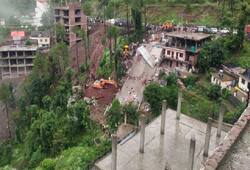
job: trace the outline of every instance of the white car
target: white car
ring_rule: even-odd
[[[228,34],[230,32],[227,28],[223,28],[225,29],[220,30],[220,33],[224,34]]]
[[[207,27],[205,26],[198,26],[197,29],[198,32],[204,32],[204,29]]]
[[[215,34],[218,33],[218,29],[216,28],[211,28],[211,32]]]

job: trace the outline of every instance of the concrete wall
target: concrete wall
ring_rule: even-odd
[[[224,88],[228,88],[230,91],[231,87],[230,89],[231,81],[222,81],[219,79],[218,79],[212,75],[211,79],[211,83],[215,85],[219,85],[222,89]]]
[[[248,80],[241,76],[239,78],[239,83],[238,84],[240,88],[246,92],[248,92],[248,83],[250,83]]]
[[[30,39],[35,40],[37,40],[38,46],[39,47],[50,47],[50,38],[48,37],[30,37]]]
[[[165,57],[170,58],[171,58],[181,61],[185,61],[186,58],[186,54],[185,50],[178,49],[176,48],[166,47],[165,50]]]
[[[250,119],[250,107],[248,107],[242,114],[241,116],[228,133],[228,134],[222,142],[217,146],[215,150],[211,156],[209,156],[201,170],[216,170],[227,154],[230,154],[230,150],[246,127],[248,122]]]

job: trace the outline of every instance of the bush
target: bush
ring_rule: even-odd
[[[55,168],[55,160],[47,158],[48,159],[44,159],[41,163],[41,167],[44,169],[42,170],[54,170]]]
[[[195,86],[195,84],[198,79],[198,77],[193,75],[189,76],[187,78],[183,79],[183,83],[184,83],[186,87],[191,87]]]
[[[157,83],[152,83],[146,87],[144,91],[144,95],[145,99],[150,105],[152,112],[154,116],[158,116],[160,114],[161,110],[162,102],[164,99],[167,100],[168,106],[171,108],[175,109],[177,105],[178,88],[179,87],[175,85],[169,86],[161,86]],[[171,79],[172,81],[172,78]]]
[[[89,166],[95,158],[95,154],[94,149],[86,147],[73,147],[69,149],[64,151],[63,152],[56,162],[55,170],[70,170],[81,169],[86,170],[84,169],[89,169]]]
[[[107,118],[108,123],[110,131],[113,132],[115,132],[117,130],[118,126],[120,123],[122,119],[122,108],[120,103],[119,100],[115,99],[114,99],[110,108],[107,113],[108,113]]]
[[[220,99],[221,95],[221,87],[218,85],[211,85],[208,90],[207,95],[208,96],[210,100],[217,100],[218,101]]]
[[[108,49],[105,49],[104,53],[101,60],[99,67],[97,71],[98,76],[102,78],[108,79],[110,77],[113,70],[113,65],[114,67],[113,63],[110,63],[111,57]]]
[[[5,165],[9,163],[10,163],[10,162],[12,158],[12,147],[10,143],[0,143],[0,167]]]
[[[241,105],[236,108],[236,111],[232,112],[229,112],[225,114],[224,118],[224,122],[231,124],[234,124],[239,118],[243,112],[245,108],[245,107],[243,104]]]
[[[175,73],[173,73],[169,74],[169,75],[165,77],[165,80],[167,81],[167,85],[169,86],[178,84],[177,83],[177,80],[178,78]]]
[[[32,168],[38,165],[45,157],[45,155],[41,152],[41,148],[40,147],[34,152],[33,153],[29,162],[29,167]]]
[[[129,103],[124,105],[122,109],[124,114],[128,115],[127,116],[127,122],[133,124],[133,125],[137,125],[139,120],[139,113],[136,105],[131,102]]]
[[[221,94],[222,94],[222,98],[226,100],[227,99],[228,99],[231,94],[231,93],[228,89],[224,88],[223,87]]]

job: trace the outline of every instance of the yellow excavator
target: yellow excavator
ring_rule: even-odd
[[[129,46],[127,45],[125,45],[123,49],[123,54],[124,58],[128,58],[130,55],[129,50]]]
[[[96,80],[93,84],[93,87],[99,89],[103,89],[107,88],[108,85],[112,85],[113,86],[116,88],[118,88],[117,82],[113,80],[109,80],[101,79],[100,80]]]

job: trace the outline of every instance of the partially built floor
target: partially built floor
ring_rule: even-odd
[[[160,135],[160,131],[161,117],[156,118],[156,119],[146,126],[145,139],[145,150],[144,154],[139,153],[140,138],[140,134],[137,134],[129,139],[125,142],[118,143],[117,152],[117,170],[165,170],[167,164],[167,169],[176,170],[186,170],[188,167],[188,157],[191,134],[195,134],[196,138],[196,145],[194,165],[194,170],[199,169],[204,161],[203,152],[205,140],[206,124],[190,117],[182,114],[180,121],[176,120],[176,112],[172,110],[168,109],[166,112],[166,118],[165,135]],[[222,137],[217,139],[216,134],[216,128],[212,128],[211,136],[209,153],[212,153],[213,150],[224,137],[225,137],[226,133],[222,131]],[[102,170],[111,170],[111,153],[101,160],[96,163],[96,168]]]

